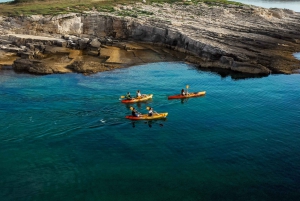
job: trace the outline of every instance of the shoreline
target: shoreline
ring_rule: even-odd
[[[117,42],[104,45],[99,43],[99,47],[95,47],[91,50],[92,47],[77,50],[72,48],[64,47],[59,47],[55,45],[47,45],[41,44],[41,38],[37,37],[40,41],[39,45],[36,44],[34,50],[29,50],[15,49],[9,51],[15,51],[15,53],[9,52],[6,58],[4,54],[0,60],[0,66],[12,66],[13,71],[44,75],[46,74],[61,73],[82,73],[86,75],[101,72],[142,64],[158,62],[184,61],[185,54],[159,46],[152,45],[148,43],[138,43],[133,41]],[[43,43],[47,44],[50,41],[56,41],[51,38],[45,38]],[[31,40],[35,40],[35,36],[25,36]],[[19,37],[19,35],[14,35],[14,37]]]

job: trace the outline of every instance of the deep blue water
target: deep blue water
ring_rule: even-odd
[[[208,72],[201,71],[187,64],[174,62],[149,64],[86,76],[79,74],[69,74],[38,76],[14,73],[8,70],[0,71],[0,117],[1,121],[0,134],[0,200],[44,200],[140,200],[191,200],[213,201],[218,200],[264,200],[269,201],[298,200],[300,196],[300,124],[300,89],[299,85],[300,75],[273,75],[263,78],[233,79]],[[152,106],[157,112],[169,112],[168,119],[150,122],[143,121],[134,123],[124,118],[130,111],[129,106],[134,106],[141,112],[146,112],[146,106]],[[127,105],[120,103],[119,97],[129,91],[133,94],[138,88],[143,93],[154,93],[153,100],[146,103]],[[206,96],[185,100],[168,100],[166,96],[179,93],[188,83],[190,92],[207,90]]]

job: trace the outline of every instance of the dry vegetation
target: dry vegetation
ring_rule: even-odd
[[[46,15],[53,15],[64,14],[72,12],[80,13],[84,11],[93,10],[112,12],[113,8],[114,1],[104,1],[84,0],[86,1],[80,0],[49,0],[47,1],[34,1],[18,3],[10,3],[0,4],[0,15],[12,16],[31,15],[37,14]]]
[[[85,11],[95,11],[110,12],[114,12],[114,5],[118,4],[122,4],[126,5],[135,3],[143,1],[141,0],[16,0],[9,3],[0,3],[0,15],[9,16],[26,16],[38,14],[43,15],[54,15],[70,13],[70,12],[81,13]],[[163,2],[171,3],[180,2],[183,4],[196,4],[199,2],[203,2],[207,4],[212,5],[220,3],[225,4],[239,4],[239,3],[222,0],[194,0],[190,1],[176,0],[147,0],[147,4],[156,3],[165,3]]]

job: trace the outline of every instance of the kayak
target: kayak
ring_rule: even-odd
[[[184,96],[180,94],[171,96],[168,96],[168,99],[179,99],[188,98],[195,97],[204,96],[206,93],[206,91],[201,91],[203,92],[197,92],[189,93],[188,95]]]
[[[125,103],[132,103],[144,101],[151,99],[153,96],[153,94],[148,94],[144,95],[140,98],[134,98],[127,100],[129,99],[125,99],[120,102]]]
[[[160,113],[156,114],[153,114],[153,116],[148,116],[148,114],[143,114],[138,116],[138,117],[130,115],[126,116],[127,119],[136,120],[149,120],[158,119],[167,118],[165,117],[169,114],[167,113]]]

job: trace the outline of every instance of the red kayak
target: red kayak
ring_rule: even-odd
[[[168,99],[179,99],[188,98],[195,97],[204,96],[206,93],[206,91],[201,91],[203,92],[198,92],[188,93],[190,94],[183,96],[185,95],[177,94],[179,95],[168,96]]]

